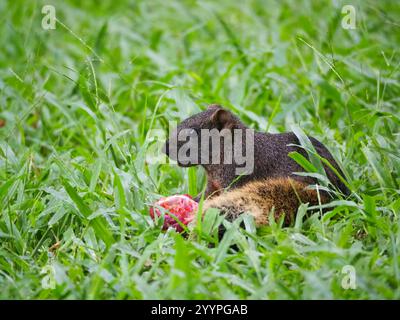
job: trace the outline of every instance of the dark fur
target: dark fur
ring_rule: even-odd
[[[236,164],[217,164],[201,165],[205,168],[207,175],[207,185],[205,197],[214,196],[218,194],[229,186],[234,189],[243,186],[252,181],[260,181],[265,179],[280,178],[285,178],[289,177],[297,181],[307,184],[315,184],[315,180],[309,177],[301,177],[293,173],[305,171],[295,161],[288,157],[289,152],[297,151],[307,158],[307,154],[303,148],[288,145],[293,144],[300,144],[296,136],[293,132],[275,134],[255,132],[255,146],[254,172],[249,175],[243,175],[233,185],[232,182],[238,177],[235,173]],[[247,127],[234,114],[218,105],[210,105],[208,109],[192,116],[180,123],[175,131],[171,134],[176,135],[183,129],[193,129],[197,131],[201,129],[211,129],[215,128],[221,130],[225,128],[232,129],[246,129]],[[343,176],[342,172],[331,154],[324,145],[313,137],[309,137],[314,147],[318,154],[328,160],[333,167]],[[349,191],[346,187],[329,167],[324,166],[327,175],[332,184],[336,186],[344,195],[348,195]],[[171,139],[166,142],[165,151],[169,156],[169,148]],[[190,164],[183,165],[178,162],[179,165],[186,166],[196,165]]]

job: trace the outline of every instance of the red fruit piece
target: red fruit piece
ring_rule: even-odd
[[[198,208],[198,203],[193,200],[189,195],[172,195],[174,196],[165,197],[161,198],[150,207],[150,215],[154,221],[155,217],[154,214],[157,214],[157,216],[161,216],[161,210],[156,207],[161,207],[167,210],[165,211],[164,219],[163,230],[167,230],[169,226],[175,228],[178,232],[182,232],[183,230],[182,226],[175,220],[178,219],[182,224],[186,225],[193,220]],[[174,215],[176,218],[170,216],[170,214]]]

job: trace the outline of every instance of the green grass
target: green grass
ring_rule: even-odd
[[[0,235],[0,298],[123,299],[174,298],[201,299],[399,299],[400,203],[400,111],[400,8],[397,1],[350,1],[356,8],[357,30],[346,30],[341,27],[341,1],[100,1],[27,1],[7,0],[0,3]],[[200,192],[204,185],[204,173],[199,169],[185,169],[166,164],[149,164],[145,157],[152,129],[166,129],[170,120],[178,121],[202,109],[209,103],[220,103],[234,111],[249,125],[260,130],[275,132],[287,131],[296,126],[326,144],[344,168],[352,190],[350,199],[336,201],[322,219],[318,212],[302,221],[306,206],[301,207],[295,225],[283,229],[278,222],[256,231],[252,220],[244,216],[245,229],[234,223],[220,243],[213,245],[213,215],[187,239],[171,230],[165,232],[149,218],[148,205],[162,195]],[[56,30],[42,30],[42,4],[55,5],[58,22]],[[355,267],[357,289],[342,289],[342,268],[347,265]]]

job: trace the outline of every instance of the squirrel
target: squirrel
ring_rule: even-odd
[[[287,155],[295,150],[308,159],[307,152],[299,146],[299,141],[296,135],[292,132],[274,134],[254,131],[253,140],[253,171],[245,174],[238,174],[235,169],[243,164],[235,160],[224,161],[234,153],[236,147],[228,146],[228,154],[225,149],[226,142],[221,136],[218,142],[209,136],[204,136],[200,133],[204,130],[223,132],[230,132],[237,131],[242,132],[239,137],[232,134],[232,140],[238,139],[242,147],[251,142],[244,133],[248,127],[235,115],[230,111],[216,104],[211,104],[207,109],[184,120],[170,134],[169,138],[165,143],[163,151],[180,166],[185,167],[200,165],[206,170],[207,184],[204,196],[205,200],[205,208],[215,207],[232,220],[241,213],[250,211],[254,215],[257,225],[267,224],[268,211],[274,207],[276,216],[286,213],[285,222],[290,223],[301,201],[315,204],[327,202],[331,196],[325,191],[318,192],[307,188],[308,185],[316,183],[316,179],[308,176],[295,175],[296,172],[304,172],[303,168]],[[318,154],[329,162],[343,178],[343,173],[327,148],[315,138],[308,136]],[[324,164],[325,171],[330,182],[344,195],[349,195],[349,190],[330,168]],[[211,159],[215,148],[219,154],[219,162],[215,163]],[[182,154],[187,156],[189,150],[195,153],[194,157],[186,157],[182,160]],[[194,200],[200,201],[201,193]],[[224,193],[228,187],[229,191]]]
[[[274,178],[248,182],[243,186],[211,198],[204,201],[202,211],[203,213],[212,208],[218,209],[220,214],[225,216],[228,221],[232,222],[242,214],[247,213],[253,216],[256,227],[258,227],[269,224],[269,214],[273,211],[273,218],[277,221],[284,215],[283,225],[287,226],[293,223],[298,207],[303,203],[307,203],[311,206],[315,206],[328,202],[329,198],[326,194],[321,193],[314,189],[307,189],[308,185],[302,182],[296,181],[291,178]]]

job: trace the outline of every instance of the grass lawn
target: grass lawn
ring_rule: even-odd
[[[0,2],[0,242],[0,299],[394,299],[400,299],[400,131],[400,7],[398,1],[181,1],[177,0],[127,1],[38,1],[6,0]],[[193,230],[188,240],[171,229],[165,232],[149,216],[148,205],[161,196],[188,193],[194,195],[204,189],[204,172],[198,168],[187,169],[168,164],[151,163],[145,154],[154,154],[153,129],[167,129],[169,121],[179,121],[203,109],[210,103],[219,103],[232,110],[248,125],[260,131],[286,132],[296,125],[325,144],[344,168],[352,193],[349,199],[338,199],[323,217],[316,213],[284,229],[279,222],[256,230],[252,221],[246,218],[245,229],[234,223],[220,242],[207,234],[207,228]],[[57,29],[42,29],[42,5],[54,5]],[[356,29],[342,28],[342,7],[347,4],[355,7]],[[351,274],[356,288],[345,287]],[[300,216],[307,210],[305,205],[299,209]]]

